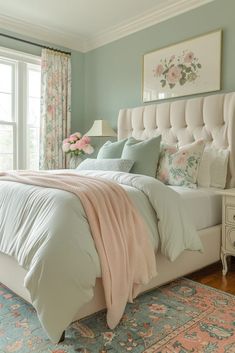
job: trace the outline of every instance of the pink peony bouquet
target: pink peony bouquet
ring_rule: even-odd
[[[77,132],[73,134],[72,134],[67,138],[63,141],[62,148],[64,152],[71,155],[72,156],[77,156],[85,154],[92,154],[94,150],[94,149],[90,144],[90,138],[87,136],[82,136],[81,133]]]

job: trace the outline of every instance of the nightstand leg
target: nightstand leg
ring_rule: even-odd
[[[224,277],[226,275],[228,270],[227,261],[227,255],[222,249],[221,252],[221,259],[223,267],[222,273]]]

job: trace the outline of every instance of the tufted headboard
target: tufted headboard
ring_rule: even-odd
[[[124,109],[120,110],[118,118],[118,139],[123,139],[132,136],[138,139],[145,139],[160,134],[162,135],[162,141],[171,144],[177,143],[181,146],[192,142],[199,139],[204,139],[207,143],[219,148],[229,149],[230,153],[228,173],[228,187],[235,187],[235,92],[220,94],[156,104],[152,105],[147,105],[129,109]]]

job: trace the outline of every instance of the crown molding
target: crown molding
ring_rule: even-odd
[[[51,44],[52,43],[58,45],[58,46],[80,51],[84,53],[86,44],[85,38],[76,34],[62,31],[55,30],[54,28],[45,26],[37,25],[18,19],[0,14],[0,28],[13,32]]]
[[[86,52],[95,49],[104,45],[112,42],[144,29],[171,18],[189,11],[206,4],[211,2],[215,0],[178,0],[176,3],[165,6],[166,5],[159,6],[147,12],[143,15],[129,19],[126,23],[110,28],[93,36],[86,40],[86,44],[85,49]]]
[[[154,25],[181,14],[211,2],[215,0],[178,0],[177,2],[166,5],[162,5],[154,8],[139,16],[134,17],[123,23],[117,26],[109,28],[108,29],[93,36],[85,37],[79,35],[75,33],[60,31],[52,27],[37,25],[15,18],[0,14],[0,25],[2,29],[8,30],[25,36],[29,36],[38,40],[55,44],[59,46],[79,51],[84,53],[102,46]]]

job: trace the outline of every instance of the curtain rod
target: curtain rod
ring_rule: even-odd
[[[52,50],[69,55],[71,55],[71,52],[69,52],[57,49],[52,48],[48,46],[42,45],[37,43],[22,39],[9,35],[2,33],[0,33],[0,37],[1,36],[11,39],[19,41],[25,43],[35,46],[43,48]]]

